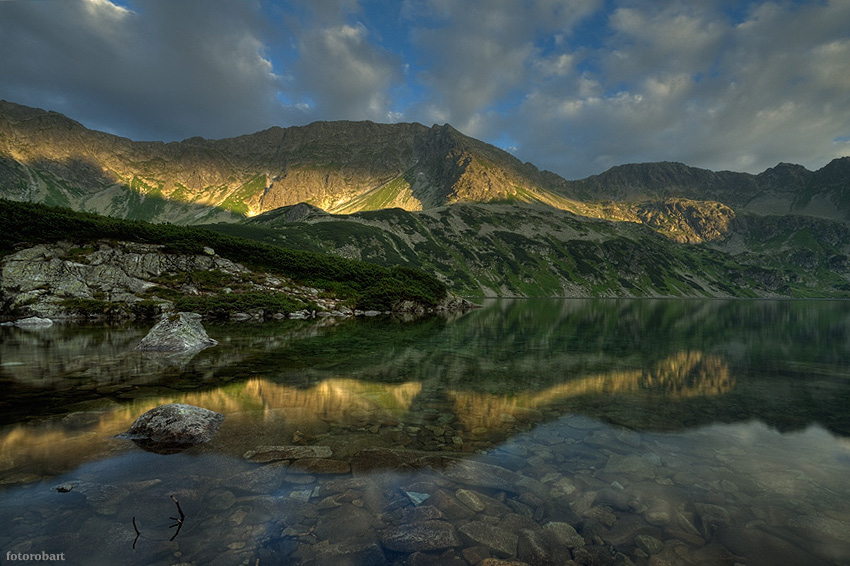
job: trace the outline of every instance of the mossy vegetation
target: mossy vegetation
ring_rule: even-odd
[[[108,317],[121,313],[123,309],[114,303],[104,300],[99,299],[69,298],[63,300],[58,304],[69,313],[84,317]]]

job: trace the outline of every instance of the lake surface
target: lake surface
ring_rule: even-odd
[[[0,327],[0,563],[17,563],[28,554],[52,553],[61,564],[266,565],[278,564],[363,565],[493,564],[497,558],[530,564],[705,565],[850,564],[850,301],[493,300],[465,315],[406,322],[387,318],[205,326],[219,345],[188,357],[157,356],[132,351],[149,327],[56,325],[43,331]],[[177,454],[156,455],[115,436],[145,411],[168,402],[190,403],[223,413],[227,418],[212,441]]]

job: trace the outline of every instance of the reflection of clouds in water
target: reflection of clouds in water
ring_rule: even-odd
[[[805,430],[791,433],[781,433],[756,420],[746,424],[715,425],[706,429],[703,433],[711,436],[722,435],[727,446],[718,448],[713,452],[713,459],[722,463],[744,477],[751,479],[758,488],[758,496],[778,495],[796,500],[803,498],[830,499],[835,495],[818,486],[831,477],[839,466],[847,467],[847,461],[842,464],[840,456],[845,450],[842,445],[848,440],[838,438],[819,426],[811,426]],[[844,488],[845,496],[850,495],[850,489]],[[850,497],[845,502],[850,512]]]

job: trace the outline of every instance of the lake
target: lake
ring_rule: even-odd
[[[394,565],[597,564],[789,565],[850,564],[850,301],[611,300],[487,300],[482,308],[460,315],[405,321],[387,317],[205,326],[219,344],[190,357],[134,352],[149,325],[60,325],[38,330],[0,327],[0,563],[11,564],[39,555],[41,563],[203,565]],[[154,454],[116,436],[145,411],[168,402],[188,403],[224,413],[225,421],[212,441],[175,454]]]

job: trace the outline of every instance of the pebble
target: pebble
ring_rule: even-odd
[[[289,494],[289,498],[293,500],[298,501],[305,503],[309,501],[313,494],[313,490],[297,490],[293,491]]]
[[[320,446],[316,445],[310,446],[292,445],[290,446],[262,446],[250,451],[246,452],[243,457],[256,462],[270,462],[278,460],[294,460],[312,458],[329,458],[333,455],[331,448],[327,446]]]
[[[664,549],[664,544],[658,539],[654,537],[646,535],[637,535],[635,538],[635,544],[650,556],[658,554]]]
[[[568,523],[555,521],[557,522],[549,522],[544,525],[544,529],[550,530],[560,542],[571,549],[585,547],[585,540],[576,530],[573,526]]]

